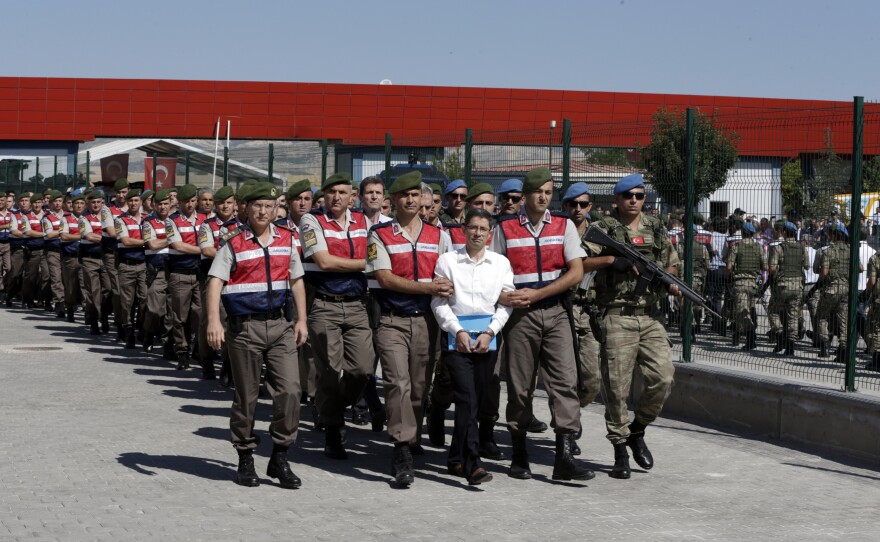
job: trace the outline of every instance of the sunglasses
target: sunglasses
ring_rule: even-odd
[[[467,195],[468,194],[453,193],[446,196],[449,198],[455,200],[459,199],[462,200],[466,199]]]
[[[632,199],[634,197],[640,201],[645,199],[646,195],[644,192],[640,193],[635,193],[630,191],[626,191],[621,194],[622,198],[626,200]]]
[[[568,201],[567,204],[572,207],[578,207],[582,209],[586,209],[588,207],[593,203],[589,201]]]
[[[512,196],[508,194],[502,194],[501,197],[504,201],[509,201],[513,203],[520,203],[522,199],[522,196]]]

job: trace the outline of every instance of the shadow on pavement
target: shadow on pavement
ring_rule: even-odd
[[[117,459],[119,463],[139,473],[151,476],[157,474],[156,470],[169,470],[192,475],[211,480],[230,480],[234,475],[236,465],[228,462],[189,456],[173,455],[152,455],[138,452],[122,453]]]

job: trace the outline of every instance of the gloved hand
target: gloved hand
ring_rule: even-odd
[[[634,262],[626,257],[615,257],[611,267],[614,271],[621,273],[626,273],[631,272]]]

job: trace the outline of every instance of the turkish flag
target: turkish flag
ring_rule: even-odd
[[[128,178],[129,154],[117,154],[112,156],[107,157],[100,159],[101,175],[101,181],[104,186],[111,186],[119,179]]]
[[[160,190],[175,187],[177,159],[176,157],[158,157],[156,164],[156,178],[154,183],[153,174],[153,157],[145,157],[145,181],[144,190]]]

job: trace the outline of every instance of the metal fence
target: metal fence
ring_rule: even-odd
[[[398,175],[417,167],[429,181],[444,184],[455,178],[498,185],[537,166],[550,167],[556,182],[555,207],[570,182],[587,182],[598,214],[612,211],[612,188],[621,176],[643,171],[649,180],[646,211],[662,219],[675,242],[684,244],[684,279],[690,283],[694,272],[692,251],[693,223],[702,223],[714,238],[710,247],[719,253],[710,267],[724,268],[721,256],[734,232],[729,217],[737,213],[754,225],[765,253],[775,240],[774,223],[787,220],[797,224],[799,239],[810,239],[810,248],[820,250],[827,242],[824,228],[831,219],[848,224],[853,258],[847,321],[831,323],[853,331],[846,364],[819,357],[813,338],[816,334],[816,316],[805,303],[794,357],[775,353],[768,316],[772,289],[766,289],[754,305],[759,337],[756,350],[744,351],[733,343],[730,317],[725,322],[694,321],[688,308],[667,303],[668,323],[676,358],[690,362],[721,364],[849,390],[880,390],[880,373],[864,369],[871,358],[864,339],[872,325],[871,303],[858,295],[865,290],[867,264],[880,239],[880,108],[856,100],[853,105],[798,113],[782,110],[730,117],[700,110],[658,112],[653,122],[579,125],[564,119],[543,129],[499,132],[477,130],[406,138],[387,134],[385,142],[365,141],[188,141],[156,140],[130,142],[129,177],[133,182],[145,178],[144,158],[175,156],[177,184],[192,183],[205,187],[236,186],[248,179],[271,179],[282,187],[304,178],[319,186],[324,178],[338,171],[349,171],[356,181],[377,174],[389,185]],[[32,160],[0,161],[0,188],[15,190],[70,189],[96,183],[102,175],[95,156],[108,141],[95,141],[72,157],[42,157],[38,165]],[[704,283],[723,306],[731,302],[726,280],[720,287],[708,279]],[[766,271],[760,277],[762,284],[769,280]],[[686,330],[699,330],[692,337]]]

